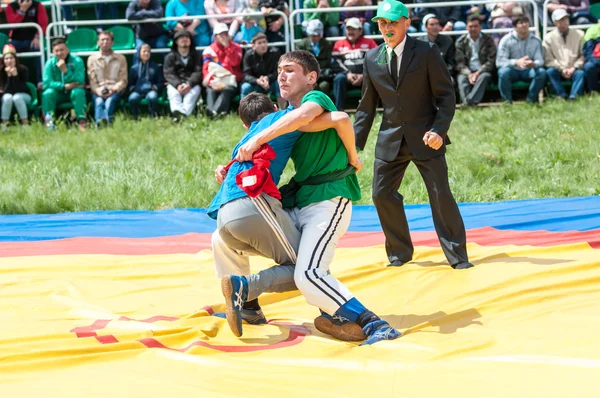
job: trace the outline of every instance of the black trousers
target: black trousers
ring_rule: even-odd
[[[444,154],[425,160],[418,160],[411,153],[404,139],[397,157],[391,163],[376,158],[374,166],[373,199],[383,230],[386,240],[386,251],[390,262],[397,261],[406,262],[411,261],[414,251],[403,203],[403,197],[398,191],[408,166],[412,161],[419,170],[427,189],[435,228],[443,251],[447,258],[450,265],[455,265],[461,262],[468,261],[466,246],[466,234],[464,224],[458,207],[449,187],[447,165]]]

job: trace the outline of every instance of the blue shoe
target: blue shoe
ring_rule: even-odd
[[[338,315],[331,316],[324,312],[320,312],[323,314],[314,320],[315,327],[321,332],[334,337],[339,340],[346,341],[363,341],[365,337],[361,328],[358,324]]]
[[[242,320],[248,323],[249,324],[256,325],[267,324],[268,322],[261,309],[257,310],[243,309],[242,312]]]
[[[378,342],[384,340],[393,340],[402,336],[400,332],[394,328],[390,326],[388,322],[380,319],[369,323],[362,329],[363,332],[367,337],[366,341],[360,345],[370,345]]]
[[[222,278],[221,283],[222,292],[225,298],[226,308],[226,317],[230,328],[235,336],[240,337],[242,336],[242,321],[243,317],[242,314],[243,306],[247,300],[248,290],[247,280],[243,277],[233,275],[229,275]]]

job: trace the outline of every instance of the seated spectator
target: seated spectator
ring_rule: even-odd
[[[548,4],[548,10],[552,15],[557,10],[561,9],[566,11],[572,25],[582,25],[595,23],[599,21],[590,13],[589,7],[590,5],[589,0],[551,0]]]
[[[238,83],[241,83],[243,76],[241,68],[242,58],[242,48],[236,43],[234,43],[228,32],[228,26],[222,23],[216,25],[214,29],[215,41],[207,48],[203,51],[203,63],[202,72],[204,77],[203,84],[206,88],[207,94],[207,111],[210,118],[227,114],[231,108],[231,101],[238,92]]]
[[[492,29],[511,28],[512,24],[514,18],[523,16],[527,16],[531,22],[532,18],[528,9],[524,4],[526,3],[508,2],[501,2],[499,3],[490,3],[486,5],[490,11],[490,23]],[[494,33],[492,35],[497,45],[502,37],[506,36],[506,33]]]
[[[238,32],[234,38],[235,42],[244,44],[251,43],[254,36],[260,33],[266,33],[267,27],[264,15],[259,16],[246,16],[241,19],[240,32]],[[243,13],[252,13],[261,12],[259,5],[259,0],[248,0],[248,7],[244,8]]]
[[[455,62],[455,47],[453,39],[448,36],[442,35],[440,33],[442,29],[439,19],[435,14],[429,14],[423,17],[423,25],[427,32],[427,36],[420,36],[419,40],[435,43],[438,47],[443,58],[446,63],[448,71],[452,77],[454,76]]]
[[[266,32],[267,38],[269,42],[280,42],[285,41],[284,30],[284,17],[279,15],[274,15],[273,12],[276,11],[284,12],[288,17],[290,12],[289,13],[288,5],[286,0],[259,0],[259,6],[264,15],[267,28]]]
[[[305,30],[311,20],[320,20],[325,29],[325,36],[330,37],[335,37],[340,36],[340,30],[339,26],[340,20],[340,12],[332,12],[320,13],[317,12],[313,13],[304,13],[305,19],[303,25]],[[303,4],[303,8],[307,9],[310,8],[317,8],[322,9],[335,8],[339,7],[339,0],[304,0]]]
[[[456,53],[455,57],[457,76],[457,81],[462,104],[468,106],[475,106],[481,102],[485,93],[487,87],[491,81],[495,65],[497,49],[492,37],[481,32],[482,27],[480,18],[475,15],[470,15],[467,21],[467,28],[468,34],[460,37],[456,43]]]
[[[23,125],[29,125],[27,106],[32,100],[27,84],[28,76],[28,69],[24,65],[20,65],[16,55],[17,52],[14,46],[10,44],[6,44],[2,51],[2,57],[3,65],[0,69],[0,88],[2,95],[2,108],[1,112],[2,124],[2,129],[5,130],[9,123],[14,106]]]
[[[151,55],[151,47],[147,44],[143,44],[140,48],[137,62],[130,68],[129,75],[129,96],[128,100],[131,110],[132,116],[137,119],[139,112],[139,107],[140,103],[143,98],[147,99],[150,116],[154,118],[157,116],[158,102],[158,91],[162,88],[163,84],[162,74],[158,65],[150,59]]]
[[[533,103],[538,102],[538,98],[539,92],[544,88],[546,77],[546,72],[543,67],[544,63],[543,49],[541,40],[529,32],[530,23],[528,17],[522,16],[513,19],[514,31],[502,38],[498,47],[496,63],[498,68],[499,82],[498,86],[503,100],[508,102],[512,102],[512,84],[518,81],[531,82],[527,99],[528,102]]]
[[[355,18],[359,19],[362,25],[363,35],[373,35],[373,28],[370,22],[374,15],[374,11],[340,11],[341,30],[341,34],[346,37],[346,30],[348,19]],[[373,0],[339,0],[339,7],[352,7],[369,6],[373,5]]]
[[[211,42],[210,29],[207,20],[203,19],[185,19],[187,20],[176,21],[174,20],[166,22],[167,28],[175,32],[184,30],[190,33],[193,39],[194,45],[200,47],[208,46]],[[206,15],[204,7],[204,2],[200,0],[169,0],[166,7],[165,17],[174,17],[189,16]]]
[[[134,58],[134,63],[137,59],[137,55],[142,45],[147,44],[152,48],[166,48],[168,44],[168,39],[162,23],[142,23],[135,25],[136,37],[136,55]],[[126,18],[131,21],[141,21],[145,19],[163,18],[163,8],[160,0],[132,0],[129,4],[126,11]]]
[[[45,63],[43,82],[44,90],[42,94],[42,110],[45,117],[45,124],[48,129],[53,130],[54,128],[53,118],[57,106],[64,103],[71,102],[78,122],[80,130],[84,131],[86,127],[86,95],[84,86],[85,84],[85,66],[83,61],[80,57],[70,54],[68,48],[64,39],[59,38],[52,41],[52,50],[53,56]]]
[[[336,108],[340,111],[344,111],[344,101],[349,87],[361,88],[363,80],[363,62],[367,51],[378,46],[373,39],[363,37],[363,25],[358,18],[351,18],[346,21],[346,38],[338,41],[334,45],[332,53],[333,60],[332,69],[335,74],[333,81],[333,89]]]
[[[200,85],[202,80],[202,59],[200,54],[196,49],[192,47],[192,36],[190,32],[185,30],[180,30],[175,34],[171,51],[165,58],[164,68],[164,78],[168,84],[167,91],[174,123],[178,123],[184,118],[189,116],[194,110],[201,91]]]
[[[333,72],[331,66],[332,46],[330,42],[323,38],[323,25],[320,20],[314,19],[308,22],[306,30],[308,37],[302,40],[297,44],[296,49],[308,51],[314,54],[318,61],[320,66],[320,73],[316,89],[329,95],[331,88],[331,83],[333,79]]]
[[[240,13],[244,10],[245,6],[244,2],[241,0],[204,0],[204,6],[206,15],[218,15]],[[226,24],[229,29],[229,34],[231,38],[235,37],[239,30],[240,26],[241,17],[230,17],[226,18],[213,18],[207,19],[213,31],[217,24],[222,23]]]
[[[98,42],[99,52],[90,55],[87,61],[87,71],[94,104],[95,114],[94,118],[98,127],[111,124],[114,118],[115,111],[122,94],[127,89],[128,73],[127,62],[124,56],[113,52],[112,47],[114,40],[113,33],[104,31],[98,35]]]
[[[454,31],[465,30],[466,24],[462,21],[460,19],[463,13],[462,6],[446,7],[426,7],[427,3],[432,3],[439,2],[436,0],[417,0],[414,2],[423,5],[417,8],[416,9],[416,17],[423,22],[425,16],[429,14],[433,14],[437,16],[443,31]],[[423,23],[422,31],[426,30]]]
[[[241,99],[253,92],[268,93],[277,97],[278,104],[280,109],[285,109],[285,101],[280,98],[279,88],[277,80],[278,74],[278,62],[281,54],[277,49],[269,48],[266,35],[263,33],[258,33],[252,40],[252,49],[246,52],[243,58],[243,82],[241,88]]]
[[[44,34],[48,25],[48,17],[47,12],[44,6],[41,2],[29,0],[20,0],[9,3],[5,10],[7,23],[11,24],[28,23],[26,22],[39,24]],[[40,40],[44,39],[39,37],[39,31],[35,28],[18,28],[10,31],[10,43],[15,47],[18,52],[37,52],[40,48]],[[39,62],[36,57],[35,70],[35,77],[37,82],[40,82],[42,78]]]
[[[567,93],[561,82],[563,80],[571,80],[572,82],[569,99],[570,101],[583,94],[585,81],[585,75],[583,69],[585,61],[582,50],[582,42],[584,35],[583,31],[575,29],[569,29],[569,15],[567,11],[563,9],[557,9],[552,14],[552,20],[557,28],[546,35],[543,43],[545,59],[546,72],[551,85],[558,96],[567,99]]]
[[[585,59],[584,71],[586,76],[587,88],[590,91],[598,91],[599,87],[598,82],[598,78],[600,67],[600,22],[586,31],[584,38],[583,52]]]
[[[485,7],[485,3],[480,5],[474,5],[466,7],[465,16],[465,21],[469,22],[468,21],[469,17],[476,16],[479,20],[482,28],[487,28],[487,21],[489,18],[490,14],[489,10]]]

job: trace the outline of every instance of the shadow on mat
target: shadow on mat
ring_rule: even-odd
[[[404,335],[417,332],[430,332],[446,334],[455,333],[458,329],[467,327],[473,325],[482,325],[482,323],[476,320],[482,316],[475,308],[465,310],[450,314],[440,311],[427,315],[419,315],[413,314],[399,315],[393,314],[380,316],[381,318],[387,320],[391,325],[400,330]]]

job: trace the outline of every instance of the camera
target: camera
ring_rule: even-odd
[[[105,85],[101,92],[102,95],[105,95],[109,93],[109,90]]]

